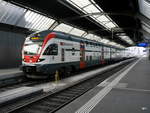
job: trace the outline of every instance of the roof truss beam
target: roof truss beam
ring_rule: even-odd
[[[128,12],[123,13],[121,12],[95,12],[95,13],[81,14],[83,15],[72,17],[70,17],[63,19],[69,21],[78,19],[92,16],[97,15],[101,16],[103,15],[107,15],[111,16],[109,15],[118,16],[125,16],[134,17],[135,16],[134,13]],[[110,20],[109,22],[111,22]],[[114,21],[113,20],[113,22],[114,22]]]
[[[139,13],[135,16],[138,18],[142,21],[143,21],[148,25],[150,26],[150,19],[149,19],[145,16]]]

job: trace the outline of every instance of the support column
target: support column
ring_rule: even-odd
[[[57,27],[60,23],[59,21],[55,21],[49,28],[49,30],[52,30]]]

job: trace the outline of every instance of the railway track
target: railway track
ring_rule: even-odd
[[[8,106],[2,106],[0,110],[1,113],[52,113],[58,110],[78,97],[82,95],[99,84],[107,78],[125,67],[130,63],[128,62],[126,63],[118,66],[114,68],[99,75],[97,75],[92,78],[86,80],[82,82],[70,87],[56,93],[49,92],[34,96],[34,95],[29,98],[25,98],[22,100],[17,102],[12,105]]]

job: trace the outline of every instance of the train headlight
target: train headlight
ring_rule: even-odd
[[[38,59],[38,62],[44,61],[46,59]]]

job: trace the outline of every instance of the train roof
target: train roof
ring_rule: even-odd
[[[98,44],[108,47],[110,47],[122,50],[124,49],[113,46],[104,44],[100,42],[88,39],[86,39],[82,37],[77,36],[70,34],[58,31],[51,31],[57,33],[57,35],[61,35],[62,36],[62,33],[65,37],[62,38],[66,38],[64,39],[68,38],[70,40],[78,41],[79,42],[83,41],[85,43],[91,43]],[[65,36],[68,35],[68,37]]]
[[[47,30],[43,30],[45,31],[39,31],[34,33],[29,36],[31,36],[35,34],[41,34],[46,36],[48,34],[53,32],[56,33],[56,36],[62,36],[58,38],[69,40],[72,40],[78,42],[90,43],[103,45],[104,46],[113,48],[122,50],[124,49],[113,46],[104,44],[100,42],[88,39],[86,39],[82,37],[77,36],[63,32],[59,31]]]

